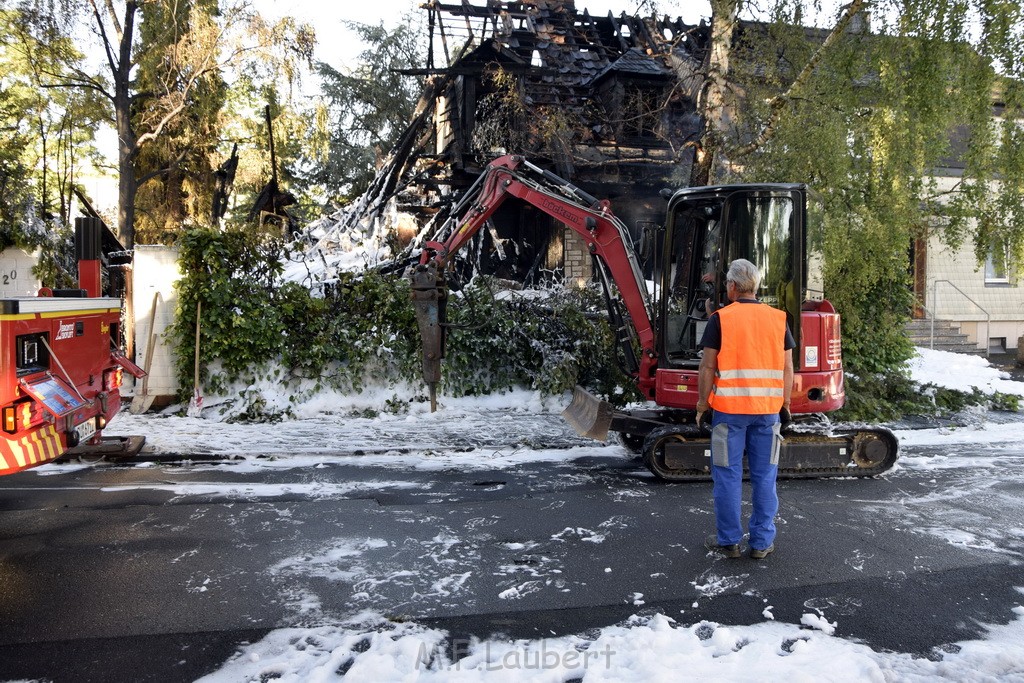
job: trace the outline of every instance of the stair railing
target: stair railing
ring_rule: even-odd
[[[934,350],[935,324],[935,315],[929,308],[919,301],[915,302],[916,307],[921,309],[927,314],[930,325],[930,329],[929,348]]]
[[[987,310],[975,301],[952,282],[946,279],[939,279],[932,282],[932,305],[936,311],[939,309],[937,296],[938,284],[942,283],[947,284],[985,314],[986,318],[986,324],[984,341],[984,345],[986,358],[990,355],[989,335],[991,330],[991,316]],[[934,339],[936,314],[923,307],[926,312],[930,313],[931,323],[930,344],[930,348],[934,349]]]

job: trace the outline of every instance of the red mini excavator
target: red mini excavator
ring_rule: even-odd
[[[823,415],[844,405],[844,392],[839,315],[822,294],[811,243],[817,224],[808,218],[809,189],[801,184],[754,184],[687,188],[663,193],[668,203],[655,283],[646,282],[626,227],[613,213],[608,200],[598,200],[562,178],[513,154],[493,160],[454,208],[437,239],[427,242],[412,275],[412,296],[423,343],[423,372],[434,407],[444,346],[446,287],[443,274],[453,254],[466,244],[503,202],[512,198],[524,201],[567,225],[585,241],[606,296],[611,325],[617,336],[623,362],[649,405],[621,412],[578,387],[564,417],[582,434],[605,442],[610,430],[620,432],[624,445],[642,454],[645,464],[659,477],[671,480],[707,479],[710,475],[710,438],[694,424],[701,336],[710,312],[723,303],[726,266],[737,257],[753,261],[762,272],[759,300],[785,311],[797,346],[793,351],[796,372],[792,399],[794,422],[785,431],[779,466],[780,477],[872,476],[890,469],[898,455],[898,442],[889,430],[873,427],[831,427]]]
[[[132,456],[144,445],[144,437],[103,438],[102,431],[121,407],[120,390],[123,371],[140,378],[146,373],[120,353],[121,299],[101,296],[101,221],[93,218],[76,219],[76,247],[80,289],[65,290],[42,289],[37,297],[0,299],[0,475],[9,474],[49,462],[65,454]]]

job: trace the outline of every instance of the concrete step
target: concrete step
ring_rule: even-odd
[[[908,336],[915,341],[927,341],[934,339],[936,343],[963,344],[969,343],[967,335],[958,333],[947,333],[943,334],[937,333],[933,336],[926,332],[924,333],[909,333]]]
[[[915,347],[925,348],[934,348],[934,350],[971,355],[977,355],[981,356],[985,355],[985,351],[976,347],[972,344],[967,345],[953,344],[943,344],[935,343],[933,347],[926,340],[922,342],[913,342]]]
[[[931,320],[925,319],[912,319],[905,326],[908,331],[923,332],[927,333],[931,331],[933,324]],[[944,332],[950,332],[959,333],[961,324],[950,321],[942,320],[935,320],[934,325],[935,333]]]
[[[985,351],[969,341],[968,335],[961,333],[959,324],[951,321],[939,320],[934,321],[934,327],[931,320],[925,319],[916,319],[909,322],[905,328],[909,338],[915,346],[950,352],[974,355],[985,355]]]

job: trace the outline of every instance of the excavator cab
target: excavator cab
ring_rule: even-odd
[[[781,185],[742,185],[690,188],[675,192],[669,203],[664,245],[659,319],[660,339],[659,357],[666,368],[696,369],[700,362],[700,343],[708,318],[716,309],[729,303],[725,295],[725,276],[729,263],[738,258],[748,259],[757,265],[763,276],[757,297],[763,302],[785,311],[794,338],[799,338],[801,322],[800,311],[806,285],[805,263],[806,189],[803,185]]]

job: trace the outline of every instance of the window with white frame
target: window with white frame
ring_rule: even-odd
[[[1010,284],[1010,266],[1011,262],[1009,245],[1008,240],[995,238],[990,245],[985,264],[985,284]]]

